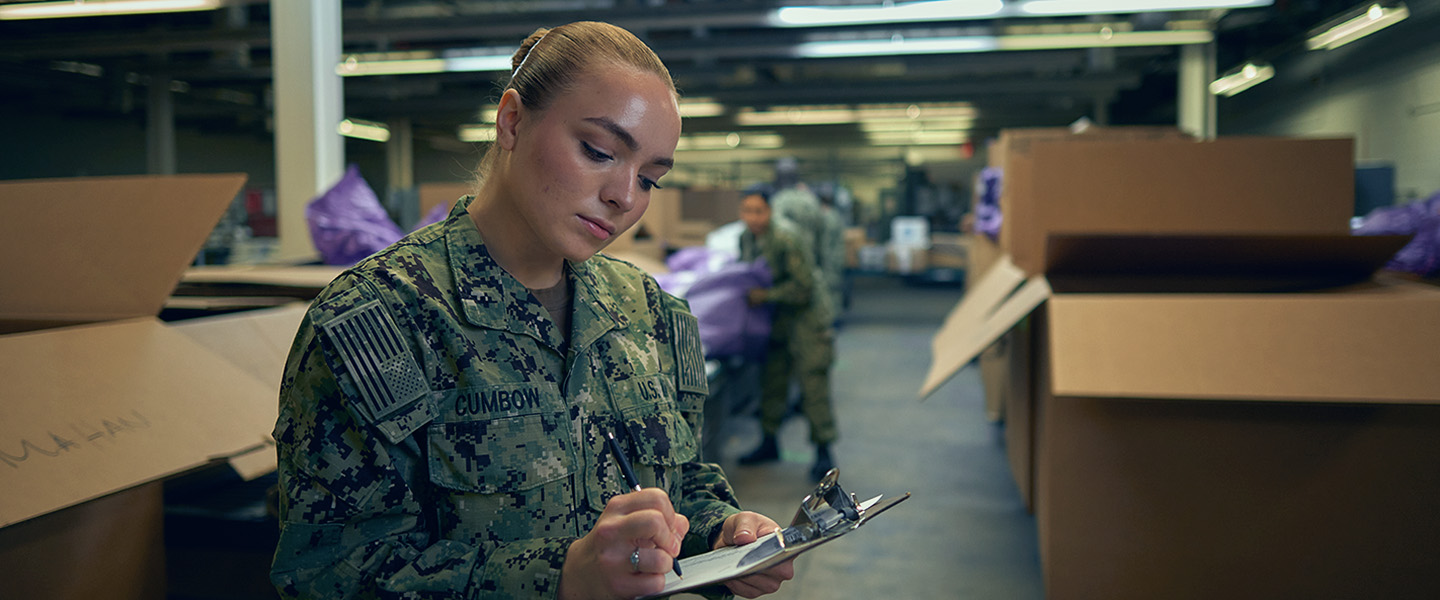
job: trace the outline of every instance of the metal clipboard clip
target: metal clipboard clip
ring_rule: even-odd
[[[812,493],[803,499],[790,524],[777,535],[749,552],[738,564],[743,566],[766,560],[789,549],[799,550],[855,529],[878,514],[900,502],[909,498],[909,493],[893,498],[882,500],[880,496],[863,503],[857,502],[853,494],[845,492],[838,482],[838,469],[831,469],[819,482]]]

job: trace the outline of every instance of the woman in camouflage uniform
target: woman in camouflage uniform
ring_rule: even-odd
[[[498,103],[497,139],[483,161],[477,194],[461,199],[445,221],[422,229],[354,266],[329,285],[311,306],[293,345],[285,373],[275,434],[280,459],[281,534],[271,576],[285,598],[623,598],[658,592],[674,557],[752,541],[778,527],[772,519],[740,509],[719,466],[698,462],[700,421],[707,388],[695,316],[637,267],[596,253],[639,219],[659,178],[669,171],[681,128],[674,87],[665,66],[642,42],[620,28],[600,23],[574,23],[533,33],[514,55],[512,79]],[[774,591],[794,573],[789,563],[726,584],[731,591],[749,598]],[[629,491],[603,439],[613,432],[639,475],[644,491]]]

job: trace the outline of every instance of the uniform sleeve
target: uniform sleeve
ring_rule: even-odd
[[[690,519],[690,530],[682,544],[682,554],[687,556],[708,552],[725,519],[740,511],[739,503],[720,466],[716,464],[699,462],[698,459],[681,464],[681,497],[672,500],[677,511]],[[686,302],[665,293],[667,312],[675,358],[676,385],[684,418],[697,438],[696,448],[700,447],[699,435],[703,430],[704,401],[709,397],[703,355],[699,340],[698,321],[689,311]]]
[[[360,402],[344,361],[336,359],[312,319],[327,309],[318,303],[304,319],[292,349],[282,386],[275,438],[278,443],[281,534],[270,577],[283,599],[392,598],[481,598],[556,597],[564,555],[574,538],[531,539],[486,548],[437,538],[434,511],[424,511],[427,485],[413,485],[417,481],[428,482],[420,447],[407,435],[425,423],[422,409],[429,397],[390,412],[384,427],[363,421],[372,416],[354,406]]]
[[[800,307],[809,306],[817,288],[815,279],[813,261],[805,244],[796,242],[793,238],[789,239],[783,238],[779,232],[772,232],[771,247],[778,247],[781,251],[772,253],[773,257],[771,264],[773,283],[765,292],[765,300],[772,303]]]

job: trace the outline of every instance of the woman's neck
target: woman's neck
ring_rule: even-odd
[[[481,188],[468,208],[467,212],[481,234],[487,249],[496,263],[526,287],[532,289],[545,289],[557,285],[564,273],[564,259],[549,249],[513,206],[514,197],[500,185],[487,181]]]

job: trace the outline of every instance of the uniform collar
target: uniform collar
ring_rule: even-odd
[[[456,203],[445,223],[445,234],[456,291],[467,321],[472,325],[530,336],[554,349],[561,348],[561,334],[538,299],[518,281],[495,262],[467,210],[474,197],[466,196]],[[601,280],[588,260],[581,263],[567,262],[572,280],[572,347],[584,347],[611,329],[625,326],[628,321],[616,307],[610,293],[601,293]]]

